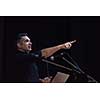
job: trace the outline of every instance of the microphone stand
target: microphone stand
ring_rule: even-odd
[[[79,73],[81,72],[75,69],[68,68],[62,65],[56,63],[48,60],[46,59],[42,59],[43,62],[48,63],[52,65],[54,65],[60,68],[66,69],[67,70],[71,72],[75,72]]]
[[[80,69],[78,65],[69,54],[67,54],[69,57],[74,62],[72,63],[66,59],[65,57],[62,57],[63,60],[65,61],[75,69],[78,70],[81,74],[85,75],[87,78],[90,79],[88,82],[90,81],[91,82],[92,81],[92,82],[96,82],[97,83],[97,81],[94,78],[84,72],[83,70]],[[75,63],[73,64],[73,63]],[[75,65],[74,64],[75,64]],[[91,81],[90,80],[91,80]]]
[[[75,66],[77,65],[75,65],[69,61],[64,57],[61,58],[65,61],[75,69],[79,71],[80,73],[84,74],[86,72],[84,72],[79,68]]]

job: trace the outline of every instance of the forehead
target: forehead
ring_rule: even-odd
[[[25,41],[26,40],[30,41],[30,38],[27,36],[22,36],[21,39],[21,41]]]

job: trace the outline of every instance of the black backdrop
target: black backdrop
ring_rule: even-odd
[[[15,48],[16,48],[15,44],[16,34],[20,32],[27,32],[31,38],[33,43],[33,51],[48,47],[53,46],[58,44],[63,43],[67,41],[76,39],[77,41],[77,43],[73,45],[72,49],[70,51],[71,54],[74,59],[85,72],[92,76],[98,81],[100,80],[99,75],[100,75],[99,70],[100,63],[99,58],[99,52],[100,48],[99,44],[100,40],[99,38],[100,28],[99,29],[100,23],[100,17],[84,16],[85,17],[75,16],[51,16],[37,16],[19,16],[4,16],[6,17],[1,16],[0,19],[0,78],[1,82],[7,82],[7,77],[9,77],[11,70],[12,72],[12,67],[14,67],[15,59]]]

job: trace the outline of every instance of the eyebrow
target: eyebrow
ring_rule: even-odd
[[[22,38],[22,41],[30,41],[32,40],[28,39]]]
[[[24,41],[30,41],[30,39],[24,39]]]

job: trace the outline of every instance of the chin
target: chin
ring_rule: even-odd
[[[29,49],[29,51],[32,51],[32,49]]]

